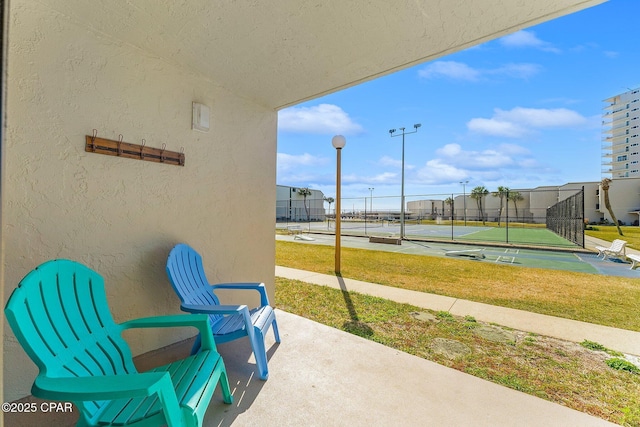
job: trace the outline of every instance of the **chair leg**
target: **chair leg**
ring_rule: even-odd
[[[276,342],[279,343],[281,342],[279,334],[279,332],[276,320],[274,315],[274,318],[272,322],[272,326]]]
[[[201,347],[201,338],[200,334],[198,334],[194,343],[192,347],[190,355],[194,355],[198,353]]]
[[[261,330],[254,327],[253,342],[251,343],[259,375],[261,380],[268,380],[268,367],[267,362],[266,351],[264,341],[264,336]]]
[[[220,360],[220,365],[221,369],[220,376],[219,380],[223,397],[223,401],[227,404],[233,403],[233,396],[232,396],[229,384],[228,377],[224,363],[221,357]]]

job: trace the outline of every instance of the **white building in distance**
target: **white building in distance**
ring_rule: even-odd
[[[503,222],[508,216],[509,222],[545,223],[547,209],[555,204],[572,196],[584,188],[584,217],[587,222],[592,223],[612,222],[612,218],[606,208],[600,182],[599,181],[569,183],[559,186],[542,186],[531,189],[511,189],[511,199],[508,204],[503,199],[503,210],[500,216],[500,198],[491,190],[482,200],[485,221],[498,221],[499,216]],[[475,221],[482,220],[476,199],[471,197],[471,193],[453,196],[453,207],[444,200],[420,200],[407,202],[407,218],[442,219],[451,219],[452,213],[454,219]],[[610,184],[609,195],[610,203],[617,220],[626,225],[638,225],[640,210],[640,177],[631,178],[613,179]],[[512,194],[517,192],[520,196],[514,202]]]
[[[302,221],[325,221],[324,195],[321,191],[310,189],[311,194],[305,197],[298,191],[303,187],[293,187],[277,185],[276,192],[276,221],[291,221],[295,222]]]
[[[603,119],[603,141],[602,148],[603,152],[602,169],[602,175],[614,179],[640,177],[640,89],[634,89],[611,97],[604,100],[607,104],[604,108]]]

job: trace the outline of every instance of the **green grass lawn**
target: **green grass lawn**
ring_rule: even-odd
[[[640,279],[609,276],[536,268],[530,268],[446,258],[392,253],[342,247],[342,275],[349,278],[417,291],[443,295],[496,305],[636,331],[640,331]],[[308,245],[290,242],[276,241],[276,264],[326,274],[334,274],[334,250],[332,246]]]
[[[617,227],[613,226],[594,225],[589,227],[593,228],[585,230],[586,235],[602,239],[611,242],[616,239],[621,239],[627,241],[627,246],[631,248],[640,250],[640,226],[622,226],[621,229],[624,235],[622,236],[618,235]]]
[[[629,371],[613,369],[617,362],[613,355],[594,350],[602,347],[593,342],[586,348],[577,344],[520,331],[511,331],[515,337],[508,342],[494,342],[474,334],[476,328],[491,327],[470,317],[462,318],[366,295],[280,278],[276,278],[276,304],[278,308],[470,374],[625,426],[640,427],[640,375]],[[513,266],[429,256],[411,255],[342,247],[342,276],[385,285],[444,295],[631,330],[640,331],[640,279]],[[326,274],[334,274],[334,247],[276,241],[276,264]],[[471,349],[467,355],[452,358],[438,354],[433,345],[439,339],[456,340]],[[426,322],[415,316],[418,312],[431,314],[435,320]]]
[[[609,354],[591,348],[604,349],[592,342],[587,349],[581,345],[518,331],[511,331],[513,339],[498,343],[474,332],[481,328],[497,328],[482,323],[469,316],[464,318],[453,316],[446,312],[436,312],[371,296],[280,278],[276,280],[276,304],[281,309],[380,343],[387,346],[470,374],[625,426],[640,427],[640,375],[610,368],[606,362],[613,359]],[[469,353],[459,357],[448,357],[438,352],[433,343],[441,339],[454,340],[468,347]],[[431,314],[432,320],[423,320],[423,313]]]

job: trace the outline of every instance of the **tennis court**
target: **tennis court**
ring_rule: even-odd
[[[640,278],[640,270],[630,270],[630,264],[613,259],[602,260],[592,253],[579,248],[575,251],[559,251],[540,249],[527,249],[511,247],[502,247],[487,245],[470,245],[440,242],[403,240],[401,245],[396,245],[380,243],[370,243],[368,238],[342,235],[341,240],[342,247],[348,247],[415,255],[436,256],[456,258],[470,262],[486,262],[523,267],[553,269],[586,273],[627,277]],[[310,240],[304,240],[292,235],[276,235],[276,240],[296,242],[301,244],[324,245],[333,246],[335,242],[335,236],[331,234],[318,234],[313,233],[304,235]],[[475,229],[480,227],[470,227]]]
[[[473,242],[502,243],[570,249],[580,247],[543,227],[502,226],[454,225],[445,223],[439,224],[419,224],[408,222],[405,226],[405,237],[409,239],[413,238],[445,241],[449,240]],[[400,236],[400,221],[343,221],[341,223],[342,235],[369,236]],[[323,232],[334,232],[334,222],[312,222],[310,223],[297,223],[302,230],[312,232],[316,231]]]

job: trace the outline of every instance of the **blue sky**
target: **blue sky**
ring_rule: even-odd
[[[469,181],[465,191],[482,184],[491,192],[501,185],[519,189],[601,179],[602,143],[601,116],[606,98],[640,86],[640,46],[635,21],[640,14],[640,0],[611,0],[606,3],[369,82],[280,111],[278,122],[277,184],[319,189],[327,196],[335,196],[335,152],[330,139],[337,134],[344,134],[348,141],[342,155],[342,196],[346,198],[369,197],[373,188],[373,197],[400,196],[402,137],[389,137],[389,129],[404,127],[413,131],[413,124],[421,123],[420,131],[405,137],[405,195],[427,196],[463,193],[460,181]]]

